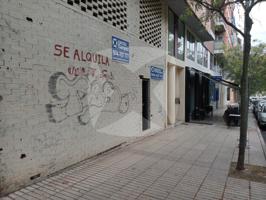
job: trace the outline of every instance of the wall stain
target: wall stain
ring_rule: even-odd
[[[19,34],[19,31],[13,28],[12,27],[10,23],[10,22],[7,21],[7,19],[4,19],[5,23],[9,30],[16,34]],[[0,24],[0,26],[1,26],[1,25]]]

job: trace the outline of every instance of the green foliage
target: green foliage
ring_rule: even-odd
[[[215,25],[215,31],[219,33],[220,33],[224,31],[224,29],[223,25]]]
[[[184,11],[182,15],[180,15],[180,19],[181,21],[186,22],[189,17],[193,15],[193,12],[188,6]]]
[[[225,1],[223,0],[213,0],[212,2],[212,6],[215,8],[219,8],[223,5]]]
[[[256,92],[260,92],[266,91],[266,56],[265,52],[266,48],[266,44],[262,43],[256,46],[252,47],[250,56],[250,60],[248,72],[249,82],[249,94],[255,94]],[[240,46],[238,46],[233,48],[227,49],[225,49],[225,53],[223,58],[220,59],[220,63],[223,67],[223,71],[225,72],[226,77],[230,79],[235,81],[235,83],[240,84],[241,73],[243,58],[243,51]]]

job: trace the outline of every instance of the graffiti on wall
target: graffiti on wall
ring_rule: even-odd
[[[113,83],[114,78],[112,72],[108,71],[109,63],[109,58],[101,54],[79,49],[73,49],[68,46],[58,44],[54,44],[54,51],[53,55],[56,57],[60,57],[63,59],[70,59],[75,62],[79,62],[81,66],[69,66],[67,70],[68,74],[61,72],[56,72],[49,78],[48,87],[49,92],[52,98],[51,102],[46,105],[46,109],[48,113],[50,122],[59,123],[71,117],[77,118],[78,122],[82,125],[85,125],[92,121],[92,119],[96,119],[99,114],[103,112],[115,112],[123,114],[129,110],[130,105],[136,98],[136,92],[133,90],[129,92],[122,93],[120,88]]]
[[[74,50],[67,46],[62,45],[58,44],[55,44],[54,47],[54,53],[53,55],[57,57],[61,57],[67,59],[71,59],[74,61],[78,61],[88,63],[93,63],[109,66],[109,58],[106,56],[88,51],[86,51],[79,49],[74,49]]]
[[[111,112],[126,113],[129,109],[130,103],[136,99],[135,91],[128,92],[126,93],[122,93],[119,87],[114,85],[111,81],[111,79],[106,78],[106,73],[104,69],[101,74],[97,76],[93,79],[91,79],[92,75],[85,74],[85,75],[76,76],[71,79],[66,76],[63,72],[57,72],[50,77],[48,85],[50,95],[51,95],[53,100],[48,104],[46,105],[46,109],[49,115],[49,119],[51,122],[58,123],[63,121],[70,117],[76,117],[78,121],[81,125],[85,125],[89,123],[95,113],[106,112]]]

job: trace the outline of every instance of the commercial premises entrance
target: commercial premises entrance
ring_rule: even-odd
[[[185,117],[185,121],[188,122],[195,120],[203,120],[211,113],[213,108],[210,105],[210,90],[209,85],[210,80],[205,77],[208,75],[203,75],[196,70],[188,67],[186,67],[186,96]]]

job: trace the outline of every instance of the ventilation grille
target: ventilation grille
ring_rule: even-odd
[[[162,8],[160,0],[140,0],[140,39],[144,40],[144,41],[157,47],[161,47],[161,34],[162,26]]]
[[[86,13],[112,25],[122,30],[126,30],[127,28],[127,5],[126,0],[62,0],[70,5],[77,8]]]

